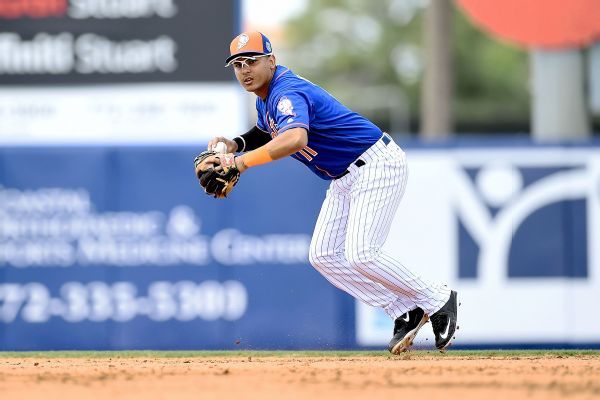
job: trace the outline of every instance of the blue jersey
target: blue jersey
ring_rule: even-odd
[[[270,84],[267,98],[263,101],[259,96],[255,102],[258,113],[257,127],[274,137],[292,128],[301,127],[308,131],[308,145],[292,156],[306,165],[321,178],[329,180],[341,175],[361,154],[382,137],[382,131],[366,118],[348,109],[322,88],[294,74],[288,69],[282,66],[277,66],[274,76]]]

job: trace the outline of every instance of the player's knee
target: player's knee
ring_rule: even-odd
[[[309,250],[309,261],[310,263],[313,267],[317,268],[322,265],[323,265],[326,256],[323,251],[321,251],[319,247],[311,243]]]
[[[329,248],[324,247],[322,243],[311,243],[309,250],[309,261],[312,266],[318,269],[326,267],[337,260],[339,256],[335,251],[335,249]]]
[[[310,264],[314,267],[317,267],[319,264],[319,258],[317,254],[313,253],[313,251],[309,251],[309,260]]]

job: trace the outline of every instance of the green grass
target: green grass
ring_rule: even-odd
[[[578,357],[587,356],[600,357],[600,350],[451,350],[444,354],[431,350],[417,350],[406,353],[400,356],[392,356],[386,351],[257,351],[156,351],[144,350],[142,351],[48,351],[0,352],[0,358],[197,358],[201,357],[208,358],[235,357],[284,357],[288,358],[301,357],[336,357],[340,358],[349,357],[410,358],[429,358],[433,357],[442,358],[446,357],[459,358],[522,357]]]

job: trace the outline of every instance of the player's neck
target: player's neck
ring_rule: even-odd
[[[264,101],[265,101],[268,96],[271,82],[274,78],[275,73],[276,69],[274,69],[271,74],[270,77],[266,83],[262,86],[256,90],[253,92]]]

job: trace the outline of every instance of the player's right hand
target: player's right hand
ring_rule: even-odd
[[[207,148],[210,151],[214,151],[214,145],[215,147],[218,142],[222,142],[226,144],[227,148],[227,153],[235,153],[237,150],[237,144],[235,141],[228,139],[224,137],[215,137],[210,141],[209,142]]]

